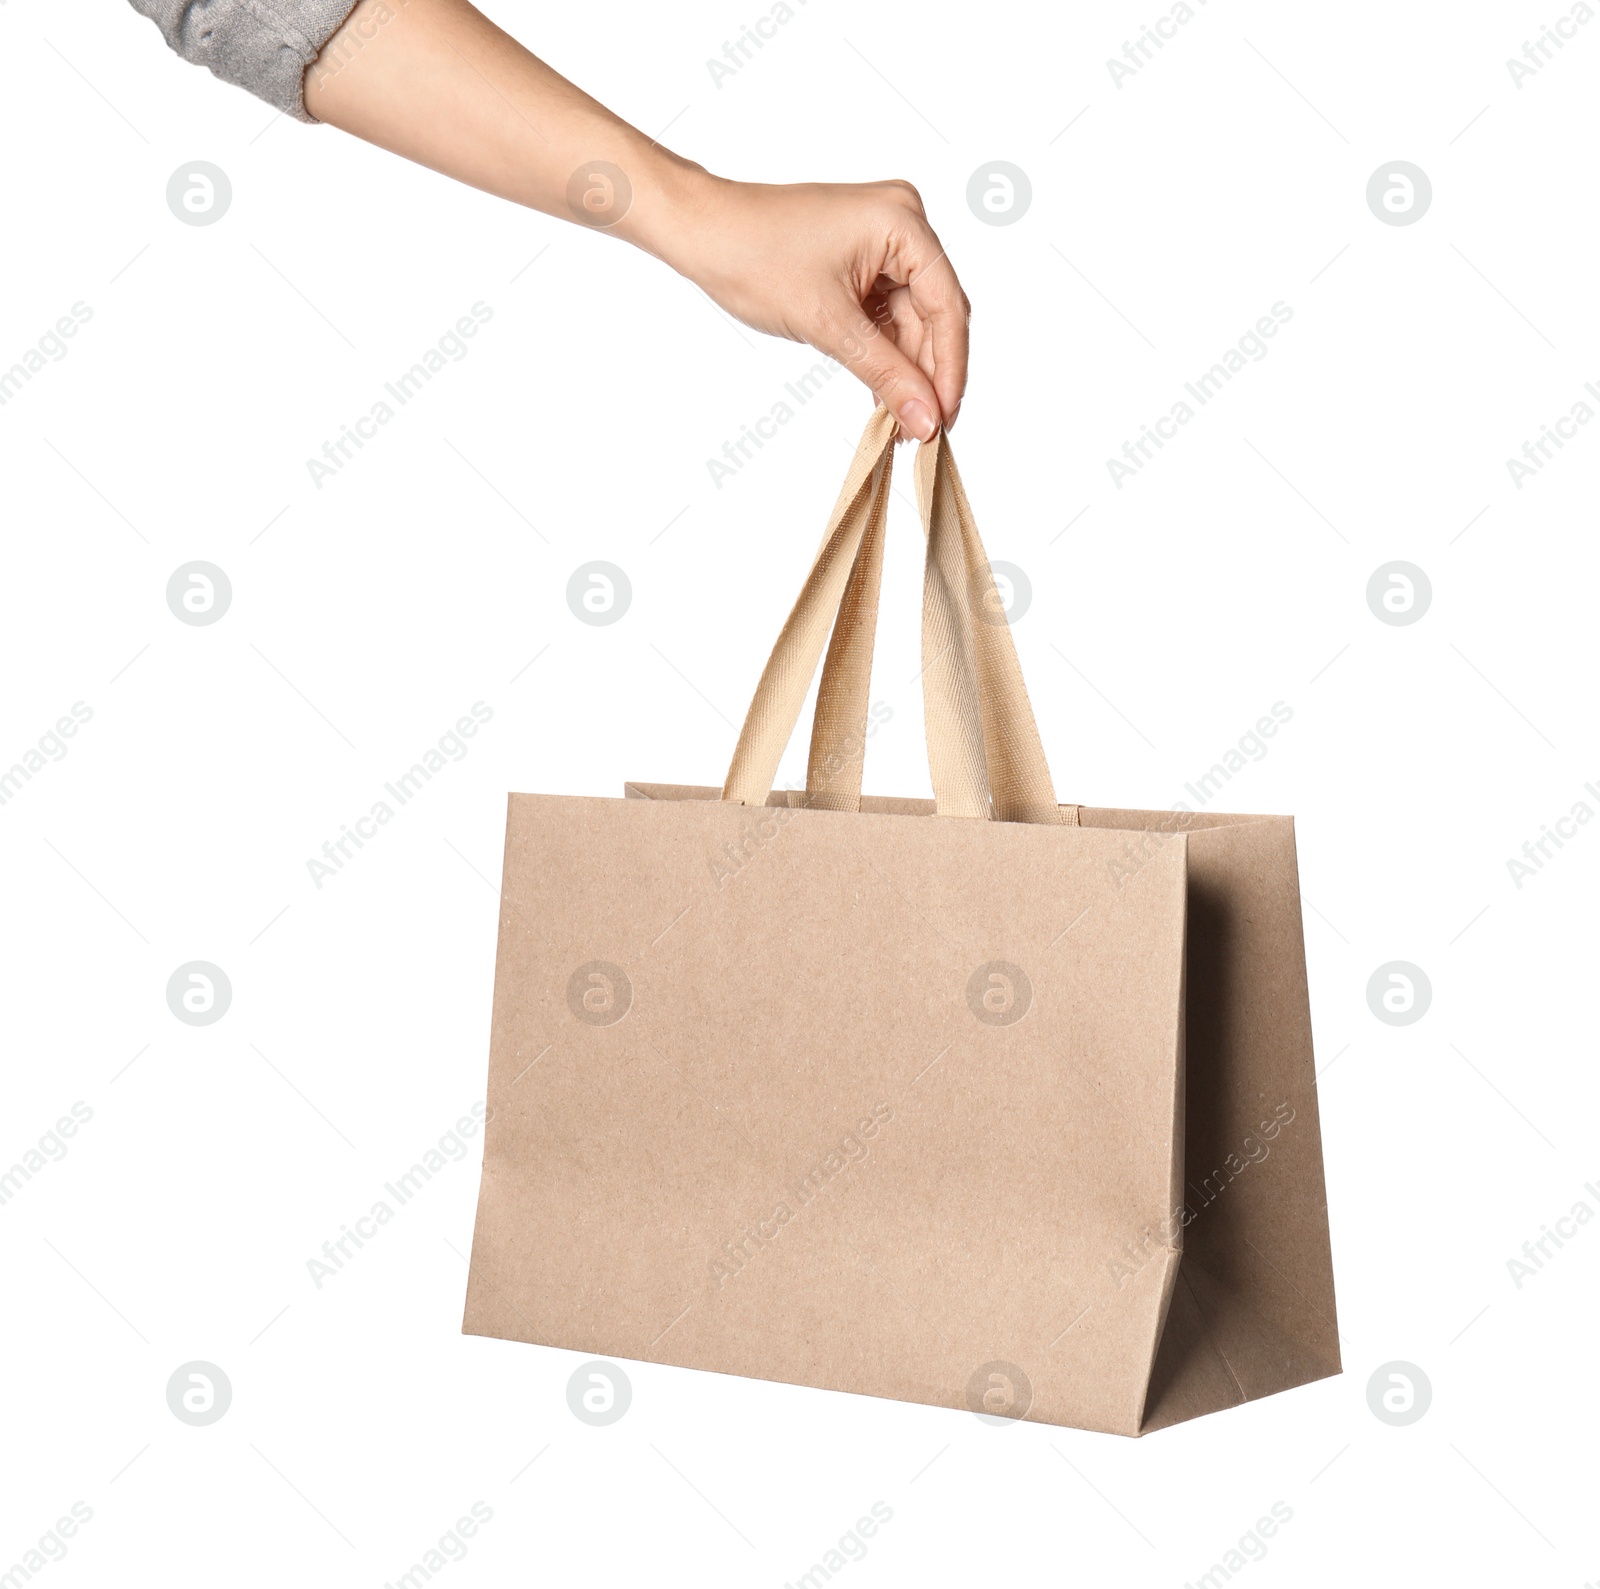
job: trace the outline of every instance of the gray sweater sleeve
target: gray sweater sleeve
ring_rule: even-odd
[[[355,7],[356,0],[129,0],[135,10],[156,23],[169,46],[191,63],[203,65],[224,81],[240,86],[301,121],[315,121],[304,108],[303,73]]]

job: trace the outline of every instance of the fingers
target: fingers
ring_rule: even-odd
[[[878,236],[864,240],[880,261],[877,278],[859,300],[846,289],[844,302],[836,302],[828,316],[828,329],[836,347],[824,349],[849,367],[895,415],[903,432],[925,441],[955,420],[967,384],[969,304],[937,237],[927,223],[919,195],[910,184],[896,181],[877,185],[877,194],[889,196],[889,206],[875,205]]]
[[[893,181],[850,185],[803,184],[775,187],[722,184],[716,190],[722,205],[696,233],[712,240],[698,267],[684,268],[723,308],[760,330],[808,342],[851,370],[896,418],[903,434],[926,442],[955,420],[967,382],[969,303],[910,183]]]
[[[935,375],[933,347],[928,325],[914,307],[908,290],[902,287],[893,287],[884,298],[885,310],[876,317],[899,347],[931,381]]]
[[[882,273],[904,291],[891,294],[891,301],[909,299],[910,308],[923,324],[916,348],[919,364],[928,372],[934,386],[943,423],[948,426],[954,423],[967,383],[970,306],[945,251],[928,223],[919,193],[913,185],[899,180],[880,185],[891,192],[895,214]],[[902,345],[910,345],[902,335]]]
[[[873,319],[842,285],[838,297],[824,316],[823,332],[816,344],[865,383],[884,407],[894,414],[903,432],[923,441],[932,440],[942,421],[942,406],[933,380],[896,343],[891,333]]]
[[[912,305],[927,325],[931,350],[932,379],[946,427],[954,423],[967,384],[970,306],[954,270],[932,230],[923,223],[913,244],[907,286]]]

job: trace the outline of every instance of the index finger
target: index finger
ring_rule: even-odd
[[[924,225],[917,252],[924,257],[912,259],[907,284],[914,307],[929,327],[933,350],[934,369],[932,379],[947,428],[953,421],[966,389],[968,368],[970,304],[936,235]]]

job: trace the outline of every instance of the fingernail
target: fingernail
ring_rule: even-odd
[[[946,431],[953,428],[958,419],[961,408],[961,404],[958,402],[945,424]]]
[[[931,440],[938,430],[933,414],[920,399],[911,399],[904,404],[898,412],[899,423],[904,429],[924,442]]]

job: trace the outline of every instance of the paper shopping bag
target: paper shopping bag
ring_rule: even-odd
[[[509,801],[482,1179],[463,1327],[468,1333],[1133,1435],[1340,1371],[1292,819],[1058,805],[1012,643],[947,438],[922,446],[914,467],[924,534],[923,676],[933,801],[861,796],[870,673],[893,450],[893,421],[880,409],[867,428],[806,582],[760,680],[723,790],[631,784],[622,800],[513,794]],[[825,646],[805,790],[771,788]]]

